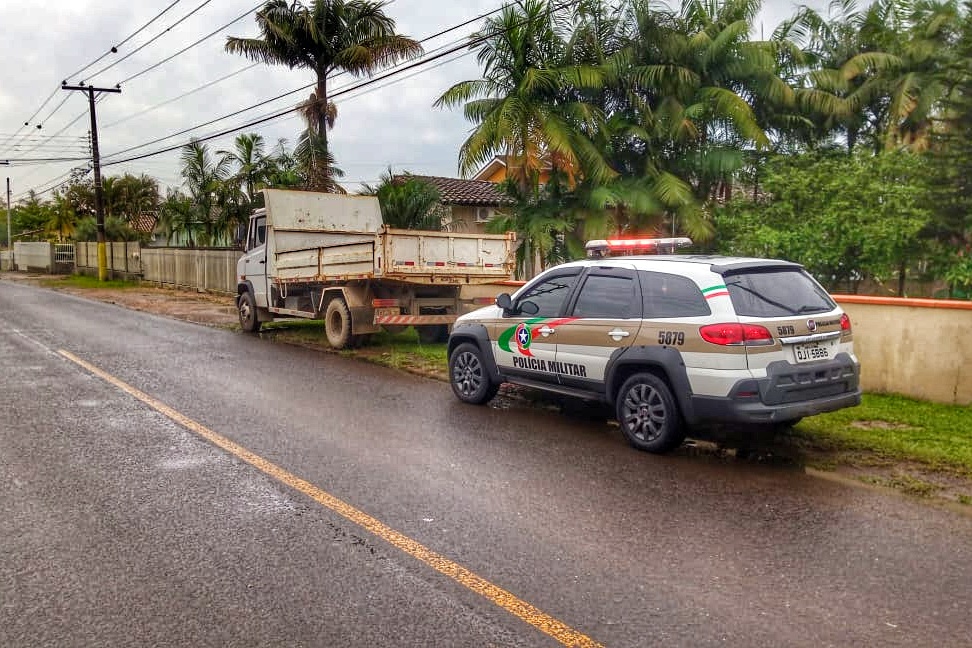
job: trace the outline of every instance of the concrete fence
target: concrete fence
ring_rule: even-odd
[[[862,386],[865,391],[898,393],[916,398],[959,405],[972,405],[972,302],[855,296],[834,296],[850,317],[853,325],[855,351],[862,364]]]
[[[113,277],[120,278],[138,278],[141,274],[140,254],[141,248],[139,242],[106,242],[106,253],[108,270]],[[75,246],[75,268],[78,273],[87,274],[96,274],[98,269],[97,242],[77,242]]]
[[[45,242],[18,242],[14,241],[13,246],[15,270],[30,272],[52,273],[54,268],[53,247],[51,243]]]
[[[236,250],[160,248],[142,248],[141,253],[142,279],[160,286],[232,294],[236,294],[236,265],[243,252]]]

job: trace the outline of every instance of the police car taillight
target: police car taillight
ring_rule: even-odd
[[[776,344],[769,330],[765,327],[753,324],[725,323],[708,325],[700,327],[700,335],[705,341],[722,346],[766,346]]]
[[[693,245],[691,239],[684,237],[676,238],[611,239],[607,240],[593,240],[588,242],[585,247],[588,258],[602,258],[614,256],[621,256],[647,254],[673,254],[678,249]]]

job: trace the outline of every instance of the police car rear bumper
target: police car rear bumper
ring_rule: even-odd
[[[691,419],[698,421],[712,421],[742,423],[778,423],[858,405],[861,401],[861,391],[859,387],[859,365],[850,354],[841,353],[834,360],[804,365],[794,365],[784,361],[772,363],[768,366],[766,378],[743,380],[735,384],[727,397],[709,397],[693,395],[691,399]]]

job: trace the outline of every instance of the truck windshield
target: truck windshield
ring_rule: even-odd
[[[725,275],[725,279],[735,311],[738,315],[753,317],[779,317],[828,312],[837,307],[824,289],[804,271],[797,269],[773,269],[771,270],[749,270],[738,273]]]

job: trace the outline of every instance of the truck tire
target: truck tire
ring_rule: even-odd
[[[344,349],[352,345],[352,323],[350,310],[344,298],[338,296],[330,300],[325,311],[324,322],[325,334],[329,344],[335,349]]]
[[[259,319],[254,297],[251,292],[247,290],[240,295],[238,301],[238,312],[240,324],[244,332],[255,333],[259,331],[261,327],[261,323]]]
[[[482,353],[478,346],[470,343],[464,343],[457,346],[449,356],[449,367],[450,383],[455,394],[459,400],[469,404],[482,405],[491,400],[498,393],[499,386],[492,381],[482,357]]]
[[[630,445],[640,450],[655,453],[665,453],[680,445],[685,437],[684,427],[674,398],[669,387],[663,379],[651,373],[638,373],[627,379],[618,393],[616,404],[616,415],[621,429]]]

